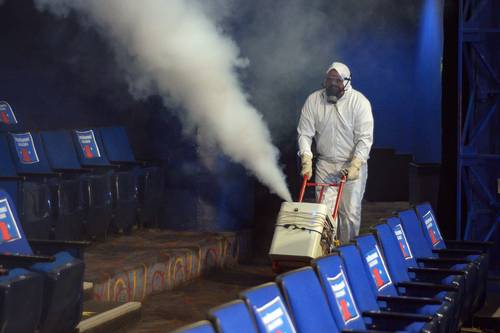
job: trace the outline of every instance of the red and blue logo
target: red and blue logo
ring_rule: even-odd
[[[31,164],[38,163],[39,159],[34,145],[33,139],[30,133],[11,133],[20,163],[25,164]]]
[[[378,291],[391,284],[392,282],[388,273],[386,265],[383,259],[377,245],[373,250],[369,251],[365,257],[367,263],[370,271],[371,276],[376,285]]]
[[[442,237],[439,231],[437,224],[433,215],[431,211],[428,211],[427,213],[423,215],[423,217],[427,231],[429,237],[433,246],[437,245],[438,244],[442,241]]]
[[[394,228],[394,233],[397,239],[404,258],[406,260],[413,258],[406,236],[401,224],[397,224]]]
[[[4,101],[0,101],[0,123],[4,123],[6,125],[11,125],[16,124],[18,123],[13,110],[11,106],[6,102]]]
[[[90,159],[97,158],[101,157],[101,155],[95,137],[93,129],[88,131],[76,131],[77,138],[83,153],[85,159]]]
[[[7,200],[8,199],[4,198],[0,200],[0,244],[11,242],[20,239],[21,237],[20,233]]]
[[[330,285],[330,287],[335,297],[336,303],[339,310],[342,316],[345,325],[353,320],[358,319],[360,315],[348,284],[343,271],[341,270],[339,274],[332,278],[327,279]]]

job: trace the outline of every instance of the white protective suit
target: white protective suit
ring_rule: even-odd
[[[343,245],[351,239],[358,235],[361,221],[361,202],[364,194],[367,177],[367,162],[373,139],[373,119],[370,102],[364,95],[352,88],[350,81],[350,70],[343,64],[335,62],[328,70],[335,69],[344,79],[345,91],[343,96],[335,104],[327,103],[325,89],[318,90],[310,95],[304,104],[298,126],[298,133],[299,155],[306,154],[312,156],[311,145],[314,137],[318,155],[315,172],[316,182],[325,183],[338,182],[340,170],[346,168],[355,156],[363,161],[358,179],[349,181],[345,184],[339,208],[339,239]],[[324,194],[323,202],[327,204],[333,210],[338,188],[329,187]],[[319,188],[316,193],[319,195]]]

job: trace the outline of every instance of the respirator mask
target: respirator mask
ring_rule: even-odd
[[[330,77],[326,77],[322,85],[323,89],[325,87],[326,101],[331,104],[335,104],[342,96],[347,86],[350,81],[350,78]]]

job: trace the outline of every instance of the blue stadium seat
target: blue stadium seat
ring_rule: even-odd
[[[424,235],[424,231],[419,222],[414,210],[406,210],[398,213],[399,220],[391,219],[386,222],[394,229],[398,224],[402,225],[409,244],[418,262],[428,266],[450,269],[466,271],[467,275],[465,288],[466,294],[462,308],[462,318],[470,316],[473,305],[479,297],[478,268],[473,262],[465,258],[442,255],[433,251],[432,247],[428,245]]]
[[[79,178],[80,182],[84,209],[83,226],[87,235],[91,238],[105,239],[112,216],[112,208],[113,203],[112,196],[111,183],[112,179],[109,173],[94,172],[89,168],[83,168],[78,160],[77,153],[73,144],[70,132],[61,130],[57,131],[45,131],[40,133],[47,156],[52,168],[56,171],[66,174],[74,174],[74,178]]]
[[[10,193],[15,203],[19,209],[20,216],[27,233],[30,237],[43,238],[49,238],[53,217],[53,211],[51,208],[50,186],[45,180],[30,180],[18,174],[18,172],[15,160],[12,156],[9,144],[8,134],[0,134],[0,186],[9,193]],[[15,157],[17,158],[17,151]]]
[[[438,267],[427,267],[424,265],[419,265],[416,258],[413,253],[411,246],[397,217],[388,218],[395,224],[395,230],[392,229],[390,225],[385,223],[377,225],[374,228],[381,246],[389,268],[396,281],[405,281],[409,280],[459,286],[457,298],[457,304],[460,305],[456,312],[458,317],[460,313],[459,309],[467,306],[466,298],[470,298],[468,289],[467,291],[469,277],[466,271],[461,270],[437,268]]]
[[[52,238],[69,240],[80,238],[83,213],[83,203],[81,195],[80,182],[76,179],[66,177],[53,171],[48,160],[39,134],[30,132],[25,133],[9,133],[8,138],[10,150],[10,158],[15,167],[17,175],[22,176],[23,180],[19,187],[20,195],[19,209],[22,223],[29,237],[45,239]]]
[[[209,315],[212,322],[213,322],[217,332],[224,333],[257,333],[259,332],[253,317],[245,303],[241,300],[237,300],[221,305],[210,310]]]
[[[40,319],[42,308],[43,286],[43,279],[41,275],[35,272],[32,272],[22,268],[15,268],[10,270],[0,269],[0,324],[1,332],[6,333],[32,333],[37,329]]]
[[[293,333],[297,332],[296,326],[294,324],[278,287],[273,281],[244,291],[240,294],[241,298],[245,301],[252,311],[255,317],[260,332],[273,333]]]
[[[312,268],[310,267],[304,267],[278,276],[277,281],[283,291],[284,296],[299,332],[339,332],[337,326],[331,313],[322,288]]]
[[[375,238],[372,234],[358,236],[355,241],[360,253],[365,267],[366,273],[370,278],[371,283],[370,285],[376,293],[380,295],[423,296],[438,299],[444,302],[441,306],[433,305],[425,305],[418,309],[418,313],[429,314],[439,311],[444,317],[443,325],[456,328],[458,324],[455,318],[458,318],[460,301],[460,286],[453,284],[441,284],[422,282],[412,282],[407,275],[403,275],[407,266],[403,266],[404,269],[397,271],[399,274],[394,275],[387,264],[385,257]]]
[[[107,157],[111,163],[121,165],[130,166],[136,175],[138,194],[138,219],[142,225],[157,225],[158,212],[161,206],[163,194],[163,187],[164,183],[163,176],[163,170],[160,163],[151,161],[137,160],[132,150],[125,128],[117,126],[113,127],[107,127],[99,129],[103,142]]]
[[[379,252],[374,254],[370,253],[370,257],[366,261],[355,245],[346,245],[337,248],[341,255],[350,280],[352,276],[365,276],[364,282],[368,281],[364,288],[371,288],[372,292],[377,296],[377,300],[388,303],[382,307],[385,310],[394,310],[400,312],[407,312],[433,316],[435,321],[435,327],[438,327],[439,332],[445,332],[449,327],[450,320],[454,319],[452,309],[448,301],[433,298],[421,297],[407,296],[400,288],[396,289],[391,276]],[[412,284],[405,284],[405,288],[412,289]],[[369,271],[368,268],[373,262],[377,263]],[[375,267],[377,270],[377,274],[371,273]],[[419,286],[415,286],[414,289],[418,290]],[[352,285],[357,284],[353,280]],[[446,293],[440,296],[446,297]],[[371,261],[368,265],[367,261]]]
[[[312,263],[318,275],[326,295],[330,308],[339,330],[364,330],[368,329],[373,330],[392,330],[414,332],[431,332],[436,330],[432,317],[392,311],[381,311],[375,296],[371,290],[366,288],[362,281],[358,281],[357,285],[351,287],[351,283],[343,266],[342,260],[338,254],[331,254],[314,260]]]
[[[172,333],[216,333],[216,332],[213,327],[209,321],[204,320],[180,328],[171,332]]]
[[[119,165],[114,164],[110,162],[107,156],[101,136],[99,131],[94,129],[87,129],[83,130],[76,130],[72,131],[73,140],[79,161],[83,167],[96,168],[100,168],[111,176],[113,201],[113,217],[111,226],[117,231],[121,230],[126,231],[131,230],[136,221],[137,199],[137,185],[135,175],[133,171],[125,169],[121,169]]]
[[[0,210],[3,214],[2,223],[2,241],[0,245],[0,263],[10,269],[21,267],[40,274],[43,278],[43,294],[42,313],[39,328],[40,333],[60,333],[72,331],[80,321],[82,312],[83,286],[83,278],[84,268],[82,246],[87,245],[82,242],[75,242],[41,241],[28,243],[22,227],[19,221],[14,203],[8,194],[0,189]],[[72,247],[71,254],[67,251],[57,251],[61,249],[67,250]],[[51,249],[41,256],[43,249]],[[37,251],[36,256],[32,249],[33,245]]]
[[[428,203],[423,203],[415,206],[415,211],[420,222],[429,245],[433,248],[433,252],[450,257],[465,258],[475,263],[478,268],[478,285],[477,296],[473,302],[473,306],[476,310],[482,307],[485,299],[487,280],[489,261],[490,256],[489,250],[493,243],[491,242],[464,241],[450,240],[444,240],[440,231],[432,206]]]

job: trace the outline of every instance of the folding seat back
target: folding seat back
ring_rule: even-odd
[[[204,320],[180,328],[176,330],[172,331],[172,333],[216,333],[212,325],[209,321]]]
[[[340,254],[346,274],[358,305],[359,310],[363,312],[368,311],[375,311],[379,310],[379,306],[376,301],[376,293],[373,292],[372,288],[366,287],[371,285],[371,282],[365,272],[364,264],[360,254],[355,245],[351,244],[338,247],[337,248]]]
[[[39,136],[38,133],[26,132],[24,133],[9,133],[9,145],[11,149],[12,156],[17,156],[13,158],[18,174],[54,175],[48,161]]]
[[[0,101],[0,132],[4,132],[16,130],[19,128],[18,121],[15,114],[13,109],[9,103],[5,101]]]
[[[317,259],[313,261],[313,266],[318,274],[329,303],[330,308],[339,329],[339,330],[350,329],[364,330],[366,327],[360,312],[355,298],[346,274],[340,256],[334,254]],[[367,297],[365,292],[361,297]],[[375,297],[371,294],[373,300]]]
[[[489,254],[489,248],[492,244],[487,242],[467,241],[445,241],[442,236],[432,207],[429,203],[423,203],[415,206],[415,212],[422,228],[429,245],[435,250],[440,250],[448,255],[454,251],[445,251],[450,243],[452,248],[456,250],[458,256],[467,256],[468,259],[473,260],[484,260]],[[480,254],[484,257],[479,258]]]
[[[33,254],[32,250],[24,234],[22,226],[17,222],[18,220],[16,209],[9,195],[4,191],[0,189],[0,231],[1,235],[0,250],[1,253],[10,253]]]
[[[40,136],[49,161],[49,163],[54,170],[67,171],[81,171],[82,167],[79,161],[77,153],[74,147],[71,134],[67,131],[59,130],[57,131],[44,131],[40,132]]]
[[[81,317],[83,291],[82,288],[83,282],[84,262],[73,257],[67,252],[59,252],[54,255],[54,261],[50,262],[40,262],[31,266],[30,270],[40,273],[44,276],[42,317],[40,325],[40,331],[44,333],[52,332],[56,333],[70,331],[77,325]],[[27,240],[17,215],[15,207],[9,195],[5,192],[0,190],[0,215],[2,219],[0,226],[2,230],[2,242],[0,242],[0,253],[15,253],[27,255],[33,255],[31,247]]]
[[[96,167],[98,166],[108,167],[112,166],[104,152],[103,142],[99,132],[95,130],[91,129],[86,129],[84,130],[76,130],[72,131],[73,140],[78,157],[81,165],[88,167]]]
[[[260,332],[265,333],[295,333],[297,331],[286,306],[280,291],[276,283],[271,282],[243,291],[240,296],[245,301],[252,311],[256,319],[256,322]]]
[[[363,261],[365,269],[372,283],[370,285],[375,293],[379,295],[387,295],[396,296],[398,294],[384,258],[379,248],[373,235],[365,235],[356,237],[356,243]]]
[[[0,134],[0,187],[6,191],[10,194],[15,204],[18,205],[19,197],[18,187],[19,185],[19,178],[16,171],[15,167],[10,155],[10,151],[6,135],[1,133]]]
[[[314,271],[311,267],[305,267],[283,274],[277,277],[277,281],[280,285],[282,289],[287,303],[295,320],[296,326],[299,332],[339,332],[326,299],[326,296]]]
[[[241,300],[236,300],[211,309],[209,312],[210,317],[217,331],[221,333],[259,333],[253,317],[245,303]]]
[[[407,241],[403,230],[400,224],[397,225],[399,226],[395,232],[388,224],[384,223],[383,224],[379,224],[374,227],[377,235],[377,238],[382,248],[383,253],[392,276],[396,282],[401,281],[406,281],[410,280],[407,269],[410,267],[417,267],[416,262],[412,254],[411,249]],[[398,234],[397,239],[395,234]]]
[[[444,240],[441,234],[433,211],[431,206],[427,203],[423,203],[416,206],[415,211],[417,215],[417,220],[422,222],[421,226],[422,226],[424,230],[424,234],[427,240],[431,244],[434,249],[442,249],[446,248]]]
[[[385,242],[385,240],[390,238],[389,236],[390,232],[396,240],[400,249],[404,262],[407,267],[418,267],[416,259],[416,255],[414,255],[412,248],[402,224],[402,222],[398,217],[394,216],[386,219],[386,223],[376,226],[377,233],[381,242]]]
[[[136,162],[135,158],[133,153],[126,133],[125,128],[117,126],[111,127],[100,128],[99,131],[103,141],[103,145],[106,151],[106,155],[111,162],[121,163],[122,162],[127,162],[132,163]]]
[[[433,257],[432,249],[427,244],[427,240],[425,237],[419,221],[414,211],[410,209],[411,210],[407,210],[399,212],[398,216],[403,226],[405,234],[414,254],[418,257]],[[390,225],[394,228],[394,227],[390,221]]]

